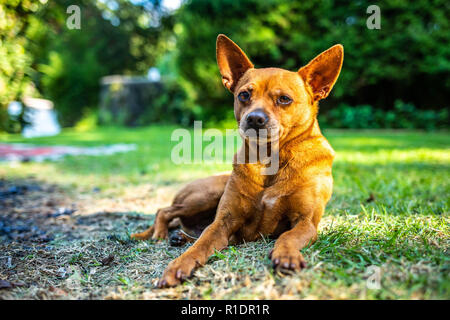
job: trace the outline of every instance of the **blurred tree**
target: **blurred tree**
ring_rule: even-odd
[[[387,0],[378,2],[381,12],[381,29],[369,30],[365,24],[370,15],[366,11],[372,1],[317,0],[299,1],[271,0],[262,1],[256,0],[191,0],[186,2],[175,12],[166,12],[160,0],[1,0],[0,9],[0,124],[3,129],[14,131],[21,126],[6,120],[6,107],[11,100],[19,100],[25,95],[43,96],[54,101],[61,123],[65,126],[73,125],[87,112],[97,107],[99,94],[99,78],[111,74],[145,74],[149,67],[158,63],[168,89],[139,123],[169,119],[186,124],[195,119],[221,120],[234,117],[231,108],[232,98],[222,86],[215,60],[215,39],[220,32],[228,35],[242,47],[257,67],[273,66],[296,70],[322,51],[337,43],[341,43],[346,47],[343,71],[330,97],[321,103],[321,114],[339,106],[371,105],[372,110],[392,111],[397,99],[421,109],[445,109],[450,99],[450,32],[449,24],[450,2],[442,0]],[[65,22],[70,15],[66,11],[70,5],[78,5],[81,10],[81,29],[68,29]],[[346,107],[344,112],[358,115]],[[341,112],[327,118],[331,121]]]
[[[224,1],[191,0],[180,9],[174,29],[177,37],[178,67],[183,78],[192,84],[191,88],[196,104],[203,106],[202,118],[223,118],[232,115],[231,107],[232,99],[222,86],[215,60],[215,40],[218,33],[225,33],[241,46],[257,67],[275,66],[292,70],[296,70],[318,54],[337,43],[343,44],[345,48],[344,68],[331,96],[320,105],[323,112],[343,102],[353,105],[369,104],[378,109],[392,109],[397,99],[413,104],[423,109],[430,108],[438,109],[447,107],[450,100],[450,30],[449,26],[450,2],[443,0],[421,0],[413,1],[401,0],[377,2],[381,10],[381,29],[369,30],[365,24],[369,15],[365,11],[374,1],[312,0],[304,1],[260,0]]]
[[[10,121],[7,112],[7,106],[12,101],[21,99],[24,94],[33,90],[30,79],[32,58],[26,50],[27,41],[25,34],[29,24],[29,20],[33,13],[37,11],[39,6],[30,1],[5,0],[0,7],[0,129],[10,131],[16,131],[20,129],[20,122],[16,122]]]
[[[39,32],[42,36],[37,43],[51,43],[50,47],[46,48],[43,55],[35,61],[38,63],[35,81],[42,92],[53,100],[59,111],[61,121],[63,125],[73,125],[83,114],[87,110],[95,109],[98,103],[99,89],[99,80],[102,76],[112,74],[145,74],[150,66],[154,65],[156,60],[163,48],[160,40],[164,34],[164,27],[171,23],[170,17],[161,9],[159,0],[145,1],[105,0],[100,1],[80,0],[61,0],[57,2],[48,3],[41,11],[40,21],[47,21],[46,26]],[[69,30],[65,24],[67,17],[66,8],[74,4],[81,8],[81,29]],[[34,57],[40,57],[39,52],[35,51]]]
[[[18,83],[28,83],[32,80],[38,91],[45,97],[54,101],[61,122],[63,126],[73,125],[87,111],[97,108],[99,93],[99,81],[102,76],[112,74],[145,74],[150,66],[154,65],[157,57],[164,49],[164,42],[159,40],[165,36],[165,30],[171,30],[171,16],[161,7],[160,0],[134,1],[120,0],[69,0],[47,1],[8,0],[0,6],[0,13],[5,11],[10,13],[9,21],[1,23],[0,28],[3,43],[2,50],[9,54],[8,59],[3,60],[2,70],[4,74],[1,79],[11,82],[5,86],[5,91],[10,92],[8,96],[0,93],[0,102],[5,110],[6,104],[13,99],[19,99],[22,91]],[[72,5],[78,5],[81,13],[81,29],[69,29],[66,25],[67,18],[72,15],[65,10]],[[13,76],[13,72],[22,74],[23,81]],[[9,89],[18,87],[13,92]]]

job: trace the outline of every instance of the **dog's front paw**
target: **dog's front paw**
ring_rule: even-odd
[[[198,265],[194,259],[188,258],[181,259],[180,258],[173,260],[166,268],[161,278],[158,282],[157,286],[160,288],[171,287],[175,286],[181,283],[191,276],[193,272]]]
[[[306,263],[300,251],[293,248],[285,247],[278,247],[280,248],[275,248],[269,253],[269,257],[272,261],[272,264],[274,269],[283,273],[290,272],[295,271],[293,272],[299,271],[306,268]]]
[[[180,246],[184,245],[187,241],[187,240],[183,233],[179,230],[175,230],[170,236],[169,238],[169,242],[171,246]]]
[[[165,227],[155,227],[155,230],[152,236],[153,241],[154,240],[158,240],[159,241],[168,239],[168,229]]]

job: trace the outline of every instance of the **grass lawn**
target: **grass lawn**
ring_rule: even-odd
[[[320,225],[318,241],[302,251],[310,267],[298,274],[287,276],[273,274],[267,254],[274,242],[267,240],[243,244],[218,253],[185,284],[171,289],[155,289],[154,285],[168,262],[187,248],[171,248],[165,243],[129,241],[129,233],[143,229],[149,225],[157,208],[169,204],[176,191],[187,181],[230,169],[229,163],[174,165],[170,159],[171,148],[177,143],[169,140],[174,127],[157,126],[137,129],[101,128],[91,132],[66,131],[56,137],[26,140],[16,135],[0,135],[0,141],[56,145],[94,146],[115,143],[136,143],[137,151],[100,157],[82,156],[68,157],[56,162],[0,163],[0,176],[5,185],[25,183],[41,186],[39,190],[29,192],[21,199],[1,207],[0,219],[6,215],[36,215],[33,221],[52,235],[53,240],[45,243],[0,241],[0,279],[23,284],[13,289],[0,290],[0,298],[97,298],[286,299],[399,299],[450,299],[449,219],[450,179],[450,135],[446,132],[367,131],[329,130],[324,132],[337,154],[333,168],[334,192]],[[61,207],[73,206],[78,210],[71,216],[42,219],[42,213]]]

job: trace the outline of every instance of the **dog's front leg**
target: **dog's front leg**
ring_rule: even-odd
[[[213,254],[215,250],[220,250],[224,248],[228,245],[228,239],[237,226],[230,226],[228,221],[223,220],[227,215],[221,215],[221,217],[217,217],[213,223],[206,228],[198,240],[185,252],[177,258],[169,263],[164,272],[158,284],[158,287],[167,287],[174,286],[180,283],[190,276],[196,268],[204,265],[209,257]]]
[[[306,267],[306,263],[300,250],[316,239],[317,235],[316,229],[312,222],[309,220],[300,220],[293,229],[285,232],[278,238],[273,249],[269,255],[273,263],[273,267],[279,270],[284,271],[290,270],[294,271],[298,271]]]
[[[290,195],[287,200],[287,216],[293,226],[291,230],[284,232],[277,240],[273,249],[269,255],[272,261],[274,268],[283,271],[287,270],[298,271],[307,266],[300,250],[315,241],[317,237],[317,227],[322,216],[327,202],[331,195],[331,187],[332,181],[330,177],[326,177],[316,180],[320,183],[313,183],[300,189],[297,193]]]

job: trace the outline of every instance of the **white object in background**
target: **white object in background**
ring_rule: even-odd
[[[57,120],[56,114],[53,108],[53,102],[49,100],[44,99],[30,98],[24,98],[23,100],[26,107],[24,117],[25,122],[26,121],[30,123],[23,128],[22,135],[26,138],[38,137],[45,136],[51,136],[59,134],[61,130],[61,128]]]
[[[169,11],[173,11],[177,9],[181,6],[183,0],[163,0],[162,3],[161,3],[164,8]]]
[[[155,67],[150,67],[147,74],[147,78],[152,82],[159,82],[161,79],[161,77],[159,69]]]
[[[21,103],[17,101],[12,101],[8,106],[7,113],[13,118],[17,118],[21,113],[23,108]]]

